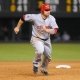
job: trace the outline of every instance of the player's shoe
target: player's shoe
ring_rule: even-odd
[[[41,70],[41,73],[45,74],[43,75],[48,75],[48,72],[43,70]]]
[[[34,66],[33,67],[33,72],[36,73],[38,72],[38,67]]]
[[[39,66],[37,62],[33,62],[33,72],[36,73],[38,72],[38,66]]]
[[[42,68],[40,70],[42,74],[47,75],[48,75],[48,71],[46,69]]]

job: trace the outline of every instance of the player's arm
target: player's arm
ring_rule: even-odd
[[[22,26],[22,24],[26,21],[33,21],[33,16],[35,15],[31,14],[26,14],[22,16],[18,22],[17,26],[14,28],[15,33],[17,34]]]
[[[56,34],[58,30],[58,26],[56,22],[56,19],[52,16],[50,16],[50,24],[51,28],[47,28],[46,26],[43,27],[45,32],[49,33],[50,34]]]
[[[54,29],[46,28],[46,26],[43,26],[43,30],[48,33],[51,34],[56,34],[58,30],[58,28],[52,28]]]
[[[21,27],[24,22],[24,18],[22,18],[24,17],[20,18],[20,20],[19,20],[17,25],[14,29],[14,31],[17,35]]]

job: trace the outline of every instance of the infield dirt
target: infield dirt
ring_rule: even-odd
[[[10,62],[6,61],[7,62],[0,62],[0,80],[80,80],[80,61],[58,61],[54,62],[56,61],[50,63],[49,65],[48,72],[49,70],[49,74],[50,75],[46,76],[41,73],[40,72],[39,70],[38,74],[34,74],[32,70],[32,62],[25,61],[21,62],[22,61],[17,62],[19,61],[14,62]],[[56,69],[56,65],[60,65],[58,64],[66,64],[71,66],[71,68],[69,69],[62,68],[60,69]]]

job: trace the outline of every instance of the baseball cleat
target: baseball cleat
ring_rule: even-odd
[[[41,70],[40,68],[41,73],[45,75],[48,75],[48,73],[43,67]]]
[[[34,66],[33,67],[33,72],[36,73],[38,72],[38,67]]]
[[[43,75],[48,75],[48,72],[46,71],[41,71],[41,73],[45,74]]]
[[[48,72],[43,70],[43,72],[41,69],[41,73],[45,74],[43,75],[48,75]]]

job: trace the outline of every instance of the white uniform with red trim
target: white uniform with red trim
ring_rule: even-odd
[[[41,30],[42,28],[42,26],[47,26],[49,28],[58,28],[55,18],[51,15],[48,16],[47,19],[44,20],[41,15],[42,14],[28,14],[24,15],[24,20],[27,21],[33,21],[34,24],[32,26],[32,33],[31,42],[34,48],[35,48],[35,52],[38,54],[43,54],[44,52],[44,55],[50,59],[51,59],[51,55],[50,57],[51,51],[51,45],[50,38],[50,34],[46,32]]]

